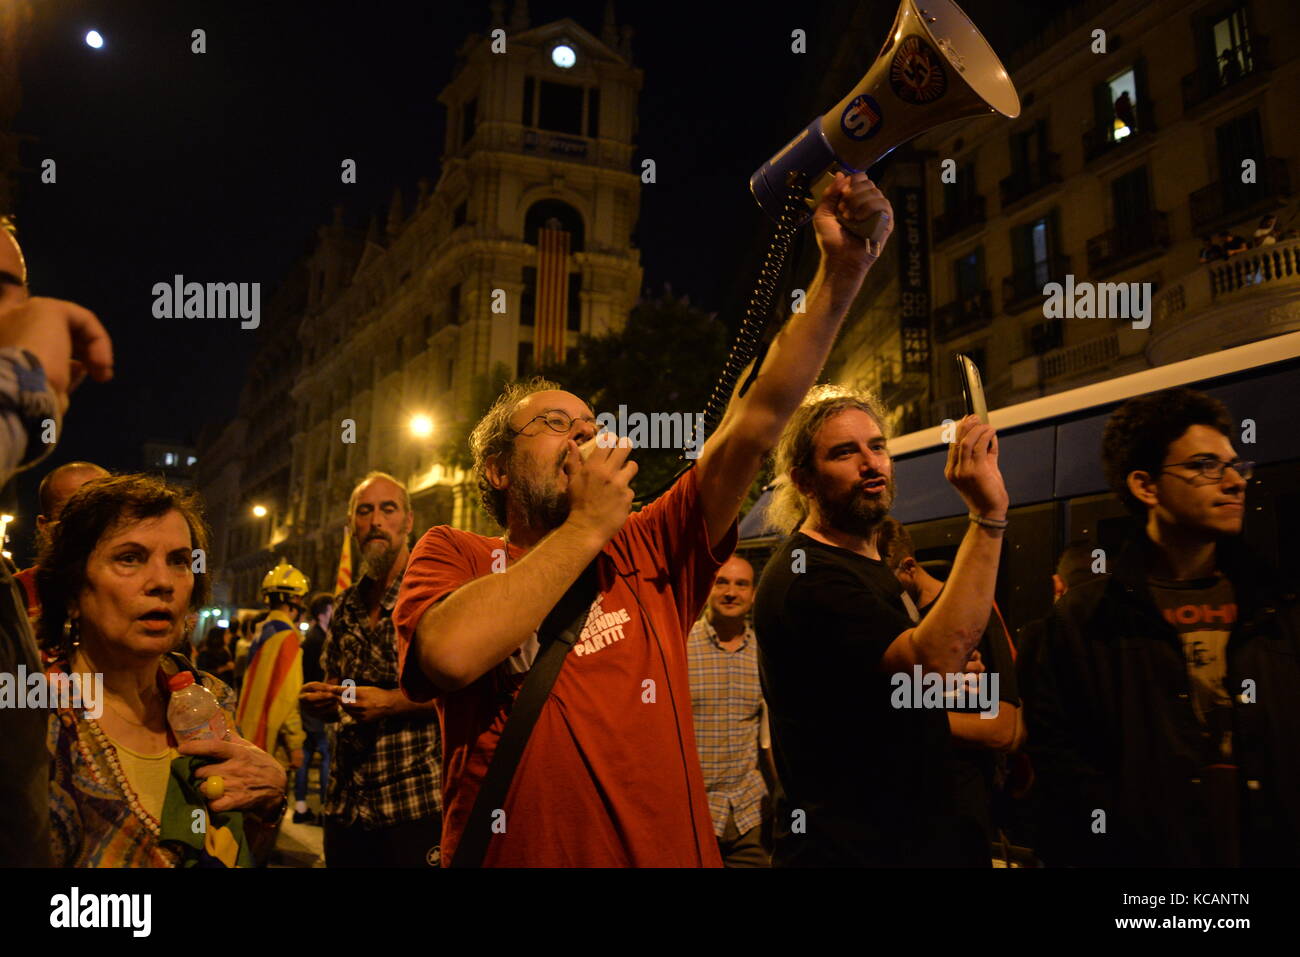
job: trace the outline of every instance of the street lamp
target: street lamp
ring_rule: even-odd
[[[409,423],[409,427],[412,435],[417,438],[427,438],[433,433],[433,422],[429,416],[422,414],[417,414],[412,416]]]
[[[252,513],[256,518],[264,518],[268,513],[267,508],[263,505],[258,504],[253,506]]]

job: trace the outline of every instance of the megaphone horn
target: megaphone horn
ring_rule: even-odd
[[[776,221],[784,208],[792,172],[805,174],[813,188],[808,203],[810,210],[835,172],[863,172],[899,146],[943,123],[992,112],[1014,119],[1020,113],[1020,101],[1010,77],[991,46],[953,0],[902,0],[887,40],[864,77],[835,107],[816,119],[752,175],[749,186],[760,206]],[[875,224],[870,221],[854,229],[862,235],[871,235]]]

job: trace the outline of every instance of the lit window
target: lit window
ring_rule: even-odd
[[[1136,121],[1136,111],[1138,102],[1135,71],[1130,69],[1111,80],[1108,84],[1114,117],[1111,138],[1117,142],[1129,136],[1135,131]]]
[[[168,452],[163,454],[163,464],[166,466],[174,466],[176,463],[176,453]]]

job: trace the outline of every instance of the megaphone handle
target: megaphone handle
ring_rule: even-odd
[[[882,211],[873,214],[865,220],[859,221],[847,221],[841,218],[836,217],[843,227],[866,241],[873,255],[879,255],[880,245],[884,240],[890,225],[890,219],[889,214]]]

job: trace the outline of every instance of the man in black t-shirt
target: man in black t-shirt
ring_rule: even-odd
[[[954,803],[948,720],[942,705],[921,692],[924,684],[960,681],[990,614],[1008,498],[998,466],[995,430],[971,416],[956,425],[945,473],[971,511],[972,524],[961,545],[947,589],[925,620],[914,628],[901,600],[902,587],[876,551],[876,533],[894,498],[893,472],[879,409],[868,395],[826,387],[812,391],[788,424],[776,451],[777,492],[767,514],[769,524],[791,534],[766,565],[754,605],[760,668],[779,780],[774,827],[774,866],[880,866],[988,864],[988,847],[959,826]]]

